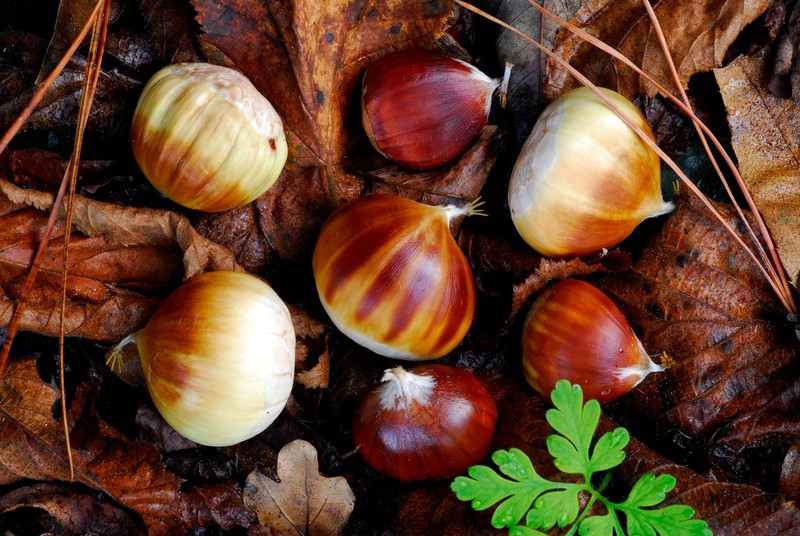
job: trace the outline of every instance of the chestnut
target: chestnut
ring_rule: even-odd
[[[594,285],[577,279],[565,279],[544,290],[535,300],[524,322],[522,338],[522,358],[524,374],[528,383],[543,396],[548,397],[559,379],[566,379],[581,386],[587,399],[594,399],[603,404],[628,392],[652,372],[664,371],[663,367],[653,362],[622,313],[609,297]]]
[[[388,159],[414,170],[430,170],[441,166],[460,156],[476,139],[487,122],[493,94],[501,82],[489,77],[473,66],[437,50],[407,49],[389,53],[369,65],[363,77],[361,99],[363,126],[373,146]]]
[[[497,407],[492,397],[478,379],[467,370],[451,366],[432,364],[419,366],[410,371],[397,367],[385,371],[381,384],[364,395],[359,401],[355,410],[352,423],[353,439],[362,458],[375,470],[403,482],[409,482],[454,477],[485,458],[490,447],[497,418]]]

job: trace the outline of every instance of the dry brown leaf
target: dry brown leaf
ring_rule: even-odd
[[[394,49],[415,46],[433,48],[446,29],[454,8],[449,0],[421,1],[390,0],[376,3],[335,0],[321,3],[315,0],[284,0],[266,3],[250,0],[193,0],[203,31],[201,42],[212,61],[231,64],[243,71],[275,106],[283,119],[289,144],[289,160],[278,182],[254,204],[225,214],[198,216],[198,230],[232,250],[241,264],[251,271],[259,271],[272,257],[294,260],[309,252],[320,226],[336,206],[364,194],[365,178],[354,173],[348,158],[351,148],[364,137],[358,114],[358,86],[365,67],[379,56]]]
[[[347,521],[355,503],[355,496],[344,477],[326,478],[319,473],[316,449],[309,443],[302,440],[296,440],[283,447],[279,453],[277,471],[280,482],[276,482],[256,471],[252,472],[247,478],[243,498],[245,506],[256,513],[261,524],[280,534],[323,535],[338,534]]]
[[[792,282],[797,284],[800,273],[800,174],[800,138],[796,135],[800,128],[800,84],[795,84],[792,98],[784,99],[773,95],[768,88],[770,74],[768,50],[751,56],[742,56],[728,66],[714,71],[727,110],[732,142],[743,178],[776,243],[779,254]]]
[[[230,251],[199,236],[185,218],[171,212],[111,205],[76,197],[74,223],[78,230],[71,240],[66,327],[67,334],[96,340],[117,341],[142,326],[162,297],[183,279],[204,271],[240,269]],[[0,245],[0,324],[8,325],[13,310],[12,300],[18,300],[32,258],[45,225],[52,198],[51,194],[20,188],[0,179],[0,220],[4,231]],[[60,280],[63,225],[59,224],[49,245],[36,286],[22,319],[21,329],[56,335],[59,327]]]
[[[797,440],[800,432],[796,417],[800,409],[800,378],[797,367],[800,352],[792,323],[753,261],[693,195],[681,195],[676,212],[667,219],[662,229],[651,237],[643,254],[627,273],[597,275],[594,282],[612,297],[634,327],[646,350],[652,354],[667,352],[675,363],[663,373],[653,374],[615,403],[637,416],[637,430],[666,442],[688,443],[687,460],[699,468],[711,467],[733,481],[775,481],[786,450]],[[737,219],[730,206],[716,206],[730,223]],[[741,234],[744,227],[734,225]]]
[[[238,484],[228,482],[210,486],[196,486],[180,489],[181,479],[166,469],[157,450],[153,447],[131,441],[98,418],[93,408],[96,386],[78,389],[70,410],[71,438],[75,468],[75,481],[105,493],[130,510],[141,516],[151,535],[167,535],[185,532],[187,528],[216,525],[229,529],[239,526],[249,526],[254,520],[241,504],[241,489]],[[61,423],[53,418],[52,409],[58,403],[59,391],[39,379],[34,358],[9,360],[0,387],[0,483],[9,484],[25,479],[44,480],[69,480],[70,476]]]
[[[682,83],[686,88],[690,75],[720,66],[727,50],[745,26],[762,14],[770,4],[771,0],[756,0],[745,2],[738,0],[696,0],[692,1],[663,0],[652,3],[665,35]],[[640,0],[587,0],[570,21],[618,50],[668,88],[675,87],[649,19]],[[568,61],[596,84],[616,90],[629,98],[638,94],[655,95],[655,87],[630,73],[630,69],[566,30],[558,36],[555,53]],[[546,100],[550,101],[578,84],[567,71],[551,60],[548,64],[544,92]]]

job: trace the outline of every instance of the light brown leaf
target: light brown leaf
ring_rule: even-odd
[[[800,273],[800,174],[800,138],[796,135],[800,128],[800,75],[795,82],[792,99],[784,99],[774,96],[767,87],[769,79],[769,51],[763,51],[752,56],[742,56],[728,66],[714,71],[727,110],[732,142],[743,178],[776,243],[782,261],[792,282],[797,284]]]
[[[281,482],[276,482],[258,472],[253,472],[247,477],[243,499],[246,507],[256,512],[260,523],[280,534],[327,535],[339,533],[349,517],[355,502],[355,497],[346,480],[342,477],[326,478],[319,473],[316,448],[302,440],[295,440],[282,448],[279,454],[277,472]]]
[[[742,1],[738,0],[695,0],[690,2],[677,0],[652,1],[676,65],[682,83],[685,89],[690,75],[720,66],[728,48],[743,29],[765,11],[771,2],[767,0]],[[674,86],[654,31],[640,0],[587,0],[571,21],[601,40],[617,49],[669,89]],[[564,30],[558,37],[555,52],[580,70],[596,84],[616,90],[629,98],[638,94],[655,95],[655,88],[632,73],[628,68],[569,32]],[[545,98],[549,102],[578,83],[565,70],[550,60],[548,64]]]

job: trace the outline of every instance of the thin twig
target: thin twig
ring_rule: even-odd
[[[107,24],[110,8],[110,0],[98,0],[106,5],[102,15],[95,19],[85,70],[75,138],[69,165],[69,188],[66,200],[66,209],[64,239],[62,258],[60,327],[59,332],[59,361],[62,419],[70,470],[70,480],[74,480],[74,466],[70,441],[69,426],[65,396],[65,337],[66,297],[69,249],[72,225],[75,193],[84,133],[87,123],[98,80],[106,36]]]
[[[588,88],[596,95],[622,120],[669,165],[682,181],[700,200],[754,261],[781,302],[788,312],[795,313],[796,307],[792,294],[786,295],[782,290],[783,285],[771,277],[775,272],[765,267],[754,252],[722,217],[707,198],[664,151],[638,127],[634,124],[601,93],[593,83],[567,62],[529,36],[505,22],[461,0],[454,0],[461,6],[519,35],[566,69],[582,84]],[[693,120],[709,137],[722,154],[729,166],[738,174],[734,164],[711,132],[696,116],[693,111],[672,95],[657,82],[614,49],[553,14],[544,8],[529,0],[530,4],[544,14],[582,37],[586,36],[587,41],[624,62],[650,81]],[[771,241],[768,233],[765,240]]]

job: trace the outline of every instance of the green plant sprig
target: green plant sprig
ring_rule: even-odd
[[[602,495],[611,478],[611,472],[606,473],[596,488],[592,484],[592,476],[620,465],[626,457],[625,449],[630,439],[628,431],[622,427],[603,434],[592,447],[592,441],[600,418],[600,404],[595,400],[589,400],[584,406],[581,387],[561,379],[550,396],[555,407],[546,412],[546,420],[559,435],[549,435],[546,444],[557,468],[564,473],[582,475],[583,483],[554,482],[539,476],[526,453],[518,449],[498,450],[491,457],[505,478],[491,468],[483,465],[472,466],[468,471],[469,477],[458,476],[450,486],[460,500],[469,501],[475,510],[485,510],[500,502],[493,515],[491,523],[496,528],[508,528],[511,536],[544,536],[543,532],[557,525],[561,528],[570,527],[566,536],[625,536],[619,513],[624,514],[628,536],[704,536],[712,534],[705,521],[693,518],[695,511],[686,504],[655,508],[676,485],[676,479],[670,475],[644,474],[633,486],[627,498],[619,503],[607,499]],[[588,515],[596,501],[604,505],[606,513],[602,515]],[[580,509],[579,497],[582,492],[590,496],[584,508]],[[524,516],[525,524],[519,525]]]

